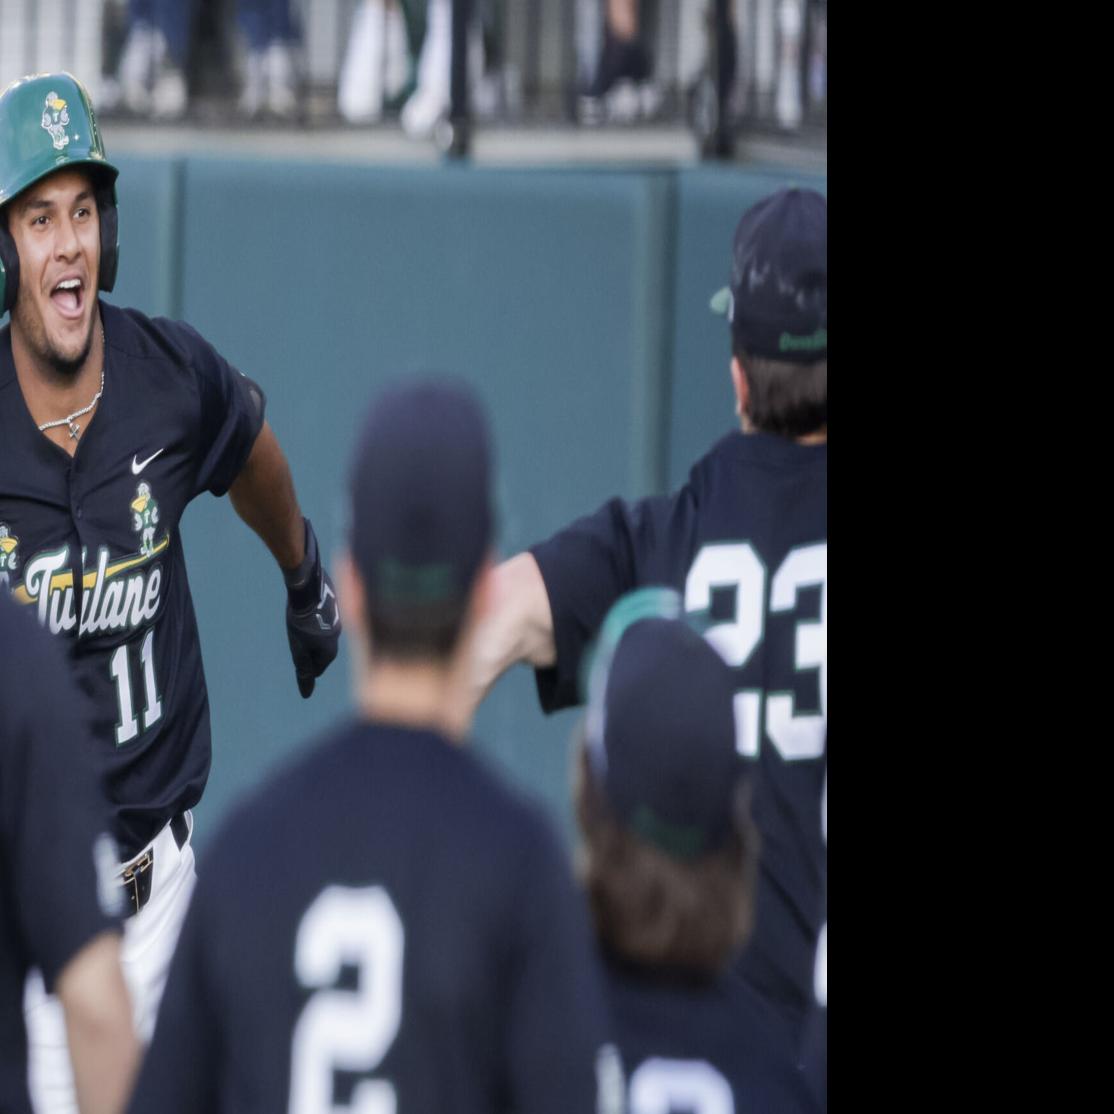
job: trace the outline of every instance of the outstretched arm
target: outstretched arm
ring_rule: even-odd
[[[289,467],[276,436],[265,420],[247,461],[229,490],[230,499],[237,513],[264,542],[284,571],[295,570],[305,557],[303,518],[297,500]]]
[[[499,677],[514,664],[524,662],[536,668],[552,666],[556,659],[552,614],[545,584],[534,556],[525,551],[500,564],[494,572],[494,601],[492,611],[478,632],[473,672],[473,707],[478,706]]]
[[[299,690],[304,699],[311,695],[316,679],[336,657],[341,626],[333,586],[322,564],[313,527],[300,511],[288,463],[269,424],[265,420],[245,464],[228,491],[236,512],[264,541],[282,570],[288,593],[286,616],[288,638]]]
[[[132,1027],[131,1004],[119,962],[119,933],[105,932],[86,944],[64,967],[56,982],[56,991],[63,1007],[78,1104],[81,1114],[116,1114],[124,1108],[140,1060],[140,1046]]]

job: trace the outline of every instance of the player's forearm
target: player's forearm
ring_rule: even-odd
[[[264,542],[282,569],[296,569],[305,556],[305,538],[302,514],[297,501],[292,478],[286,459],[269,424],[264,422],[248,460],[229,490],[230,499],[238,515]]]
[[[130,1000],[119,963],[119,935],[105,932],[85,946],[65,967],[58,979],[56,989],[64,1011],[78,1106],[82,1114],[117,1114],[123,1109],[132,1087],[140,1056],[140,1046],[133,1029]]]
[[[524,552],[503,562],[495,571],[494,593],[495,597],[492,612],[478,635],[474,671],[475,704],[479,703],[502,674],[514,664],[524,662],[536,668],[552,666],[556,660],[552,618],[548,595],[540,570],[532,554]]]
[[[532,553],[524,552],[506,561],[500,568],[495,591],[501,596],[505,594],[511,602],[508,612],[513,624],[513,637],[509,646],[510,660],[504,668],[515,662],[525,662],[536,668],[550,667],[556,662],[556,650],[549,598],[541,572]]]

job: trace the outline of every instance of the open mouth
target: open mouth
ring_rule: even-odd
[[[84,303],[84,284],[79,278],[70,278],[60,281],[52,290],[50,296],[51,300],[62,316],[72,319],[80,317]]]

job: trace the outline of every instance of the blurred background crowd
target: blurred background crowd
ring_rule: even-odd
[[[81,77],[105,118],[223,127],[249,121],[310,127],[398,127],[415,139],[433,138],[444,121],[464,117],[482,126],[590,127],[668,125],[692,129],[707,154],[729,155],[733,138],[747,132],[825,144],[827,107],[827,0],[0,0],[0,73],[8,80],[25,73],[65,68]],[[452,78],[454,41],[462,45],[455,97]]]

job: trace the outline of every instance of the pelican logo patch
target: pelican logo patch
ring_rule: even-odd
[[[0,587],[7,587],[10,583],[11,575],[15,573],[19,566],[18,555],[17,551],[19,542],[18,538],[12,535],[7,524],[0,522]]]
[[[140,535],[140,554],[146,557],[153,555],[155,531],[159,521],[158,503],[153,497],[150,486],[147,482],[140,482],[137,488],[136,498],[129,504],[133,514],[132,529]]]
[[[45,100],[41,123],[41,127],[50,135],[55,149],[62,150],[70,143],[70,137],[63,131],[70,123],[70,119],[66,101],[58,96],[56,92],[50,91]]]

